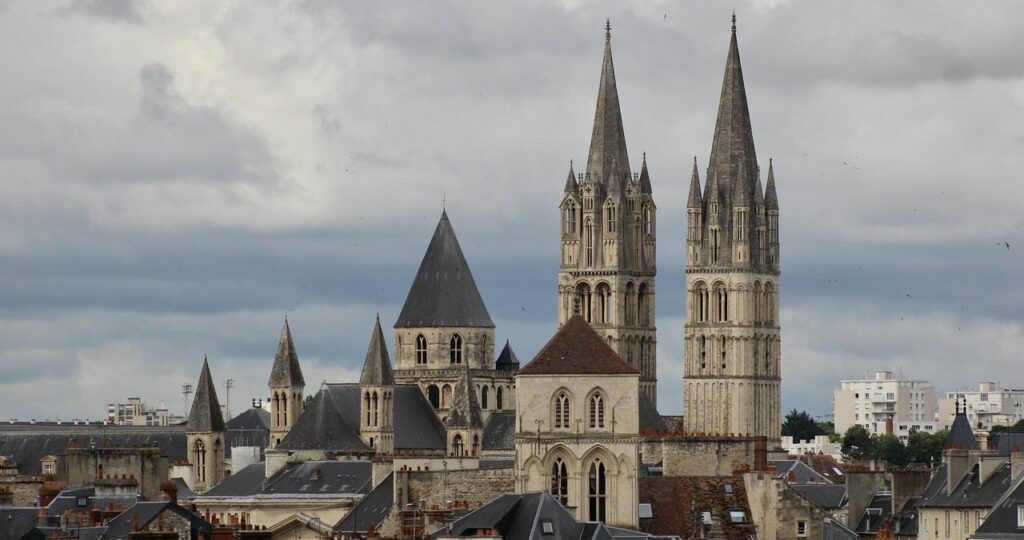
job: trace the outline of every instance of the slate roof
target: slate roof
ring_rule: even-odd
[[[446,213],[443,212],[420,266],[395,327],[494,327]]]
[[[196,498],[197,502],[207,498],[266,497],[311,496],[318,497],[348,495],[366,495],[370,490],[372,471],[372,462],[364,460],[319,460],[289,463],[269,478],[265,478],[265,462],[255,463],[228,477],[221,483]]]
[[[335,452],[371,452],[359,437],[360,389],[358,383],[324,384],[278,447],[287,450],[317,450]],[[394,429],[396,450],[443,450],[447,447],[445,430],[420,389],[412,385],[396,385],[394,396]]]
[[[641,431],[658,432],[668,432],[669,428],[662,417],[658,412],[653,402],[644,394],[639,394],[639,422]]]
[[[805,463],[799,460],[779,460],[769,462],[769,466],[775,467],[776,471],[776,477],[785,479],[790,484],[826,483],[831,483],[829,480]]]
[[[1020,475],[1013,484],[992,507],[982,524],[971,537],[977,539],[1024,538],[1024,530],[1018,526],[1018,506],[1024,505],[1024,475]]]
[[[21,474],[42,475],[40,459],[47,455],[61,455],[72,444],[77,446],[94,444],[101,446],[133,447],[137,446],[161,448],[171,460],[187,458],[187,440],[184,426],[151,427],[84,425],[65,424],[61,425],[31,426],[0,424],[0,455],[9,456],[14,460]]]
[[[263,489],[266,467],[264,461],[250,464],[226,477],[223,481],[203,493],[200,497],[239,497],[252,495],[259,492]]]
[[[926,489],[918,504],[919,507],[954,507],[967,508],[990,507],[994,505],[1010,487],[1010,466],[1009,462],[1003,462],[990,476],[984,483],[979,483],[979,466],[976,462],[958,481],[951,493],[947,495],[946,484],[946,464],[939,468]]]
[[[514,450],[515,420],[515,412],[493,412],[484,427],[482,441],[482,449],[485,451],[500,451],[505,450],[510,451]]]
[[[205,357],[199,380],[196,386],[195,395],[187,423],[188,432],[222,432],[226,430],[219,402],[217,398],[214,381],[210,372],[208,361]]]
[[[1007,431],[990,435],[988,440],[990,447],[994,446],[998,454],[1004,456],[1010,456],[1015,449],[1024,449],[1024,432],[1014,431]]]
[[[473,536],[477,531],[485,529],[497,529],[502,538],[517,539],[549,538],[556,539],[601,539],[608,540],[632,538],[651,538],[651,535],[642,532],[610,527],[600,523],[585,523],[577,521],[549,492],[534,492],[522,494],[504,494],[452,523],[447,530],[443,529],[434,533],[431,538],[443,536]],[[545,522],[551,523],[553,534],[543,534],[543,527]]]
[[[976,450],[980,449],[980,445],[975,437],[969,420],[965,412],[957,412],[944,445],[944,449],[957,448]]]
[[[854,529],[858,534],[874,534],[879,532],[882,528],[885,522],[889,521],[892,515],[892,498],[891,494],[875,494],[867,506]]]
[[[366,532],[371,528],[377,529],[387,516],[393,505],[394,478],[393,474],[389,474],[379,485],[374,488],[343,518],[334,526],[333,531],[341,533]]]
[[[824,509],[837,509],[843,507],[846,503],[846,486],[842,484],[797,484],[789,486],[795,491],[818,507]]]
[[[609,31],[606,36],[593,128],[586,170],[587,174],[604,183],[613,172],[613,165],[624,175],[631,172],[628,158],[612,57]],[[624,176],[617,179],[620,183]]]
[[[202,531],[208,539],[212,534],[213,526],[201,518],[178,505],[168,501],[159,502],[144,502],[138,503],[116,517],[110,520],[106,532],[100,537],[106,539],[118,539],[125,538],[133,531],[136,520],[139,528],[144,528],[157,519],[158,515],[164,512],[171,512],[185,518],[189,519],[192,531]]]
[[[389,357],[387,344],[384,337],[378,316],[370,339],[359,382],[362,386],[378,386],[393,385],[395,381],[391,363]]]
[[[648,533],[660,535],[676,535],[682,538],[702,537],[702,512],[710,512],[717,519],[726,538],[730,540],[748,540],[755,530],[742,477],[720,476],[686,476],[678,477],[648,476],[638,478],[639,502],[650,504],[653,518],[640,518],[640,529]],[[744,523],[733,523],[729,514],[733,511],[744,512]]]
[[[497,370],[510,371],[518,371],[520,368],[520,363],[516,355],[512,349],[508,340],[506,342],[496,361],[495,367]]]
[[[0,540],[19,540],[36,526],[38,513],[39,509],[32,507],[0,507]]]
[[[230,447],[239,447],[244,446],[266,448],[269,440],[270,413],[261,408],[253,407],[244,411],[227,422],[227,434]]]
[[[638,375],[639,371],[622,360],[617,353],[600,337],[589,323],[579,315],[574,315],[564,324],[530,362],[519,371],[519,375],[568,375],[572,374],[591,375],[605,374],[610,375]]]
[[[283,326],[270,376],[268,382],[268,387],[305,387],[304,380],[288,322],[286,318]]]

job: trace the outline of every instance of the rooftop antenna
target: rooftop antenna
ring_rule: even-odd
[[[232,378],[227,378],[223,380],[225,388],[225,413],[229,420],[231,418],[230,409],[230,391],[234,386],[236,381]]]
[[[193,391],[193,385],[190,383],[183,383],[181,386],[184,397],[184,416],[188,418],[189,412],[189,396]]]

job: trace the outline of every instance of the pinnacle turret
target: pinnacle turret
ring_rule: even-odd
[[[364,362],[359,383],[363,386],[383,386],[394,385],[395,381],[386,343],[378,316],[376,320]]]
[[[688,208],[703,209],[703,200],[701,194],[701,190],[696,156],[694,160],[691,176],[690,188],[687,205]]]
[[[647,167],[646,156],[646,152],[644,152],[642,166],[639,179],[640,185],[641,193],[649,194],[652,193],[652,188]]]
[[[304,380],[288,322],[286,317],[281,333],[274,362],[268,383],[268,387],[304,387]]]
[[[573,165],[572,161],[570,159],[570,166],[566,183],[564,188],[564,192],[568,194],[575,194],[579,192],[579,186],[574,172]]]
[[[778,210],[779,207],[775,183],[772,160],[770,158],[769,163],[769,168],[764,197],[766,209],[771,210]]]
[[[609,178],[613,162],[617,160],[620,171],[631,171],[628,159],[616,83],[610,43],[610,24],[606,28],[606,40],[591,142],[586,171],[587,175],[591,175],[602,183]]]
[[[196,388],[195,395],[187,423],[187,432],[221,432],[226,431],[226,427],[207,359],[204,355],[204,361],[199,379]]]

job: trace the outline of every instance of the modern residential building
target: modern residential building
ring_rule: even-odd
[[[863,425],[872,434],[896,433],[905,438],[911,430],[934,431],[945,428],[935,423],[936,405],[934,387],[926,381],[894,376],[892,371],[878,371],[873,378],[844,380],[834,394],[834,412],[836,433],[842,433],[855,424]]]
[[[995,382],[980,382],[977,391],[965,391],[947,392],[944,399],[939,400],[938,411],[938,418],[942,420],[951,420],[955,413],[955,408],[957,400],[966,407],[966,413],[972,427],[976,431],[987,431],[994,425],[1010,426],[1024,418],[1024,389],[1014,389],[1000,388]]]
[[[159,407],[153,408],[149,406],[138,397],[129,397],[125,403],[111,403],[107,405],[106,419],[109,424],[128,426],[165,426],[179,423],[184,421],[183,417],[170,414],[165,404],[161,403]]]

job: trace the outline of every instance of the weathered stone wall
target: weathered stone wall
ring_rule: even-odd
[[[4,475],[0,477],[0,487],[10,490],[13,496],[13,506],[34,506],[39,495],[39,490],[43,483],[43,478],[39,476],[21,475]]]
[[[823,520],[831,516],[789,487],[783,479],[774,478],[773,473],[757,471],[743,474],[744,482],[753,520],[758,529],[758,537],[779,540],[798,540],[798,524],[801,520],[805,525],[805,534],[799,538],[823,538]]]
[[[514,492],[513,472],[511,468],[497,469],[460,470],[454,471],[406,472],[396,471],[396,501],[403,506],[407,503],[412,503],[430,508],[434,505],[443,508],[447,501],[459,501],[467,503],[471,507],[481,506],[502,494]]]
[[[168,479],[168,458],[160,448],[68,448],[65,453],[66,475],[67,486],[72,487],[93,483],[97,478],[131,478],[137,480],[139,491],[149,500],[159,500],[161,483]]]
[[[752,438],[681,438],[666,438],[660,441],[660,453],[664,468],[663,472],[664,476],[688,476],[731,475],[738,470],[755,468],[755,448],[756,440]],[[658,455],[656,443],[647,442],[644,446],[644,461],[650,463],[648,453]]]

